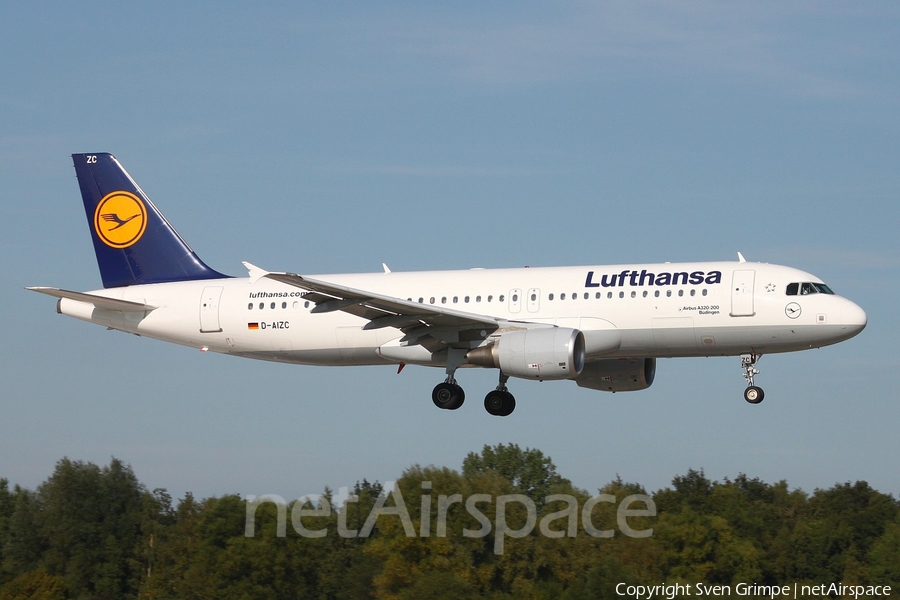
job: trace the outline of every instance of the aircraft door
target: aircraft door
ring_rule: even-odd
[[[521,289],[512,289],[509,293],[509,309],[510,313],[517,313],[521,311],[522,295]]]
[[[222,332],[219,319],[219,306],[223,288],[219,286],[210,286],[204,288],[202,293],[200,307],[200,333]]]
[[[730,315],[734,317],[738,317],[751,316],[755,315],[754,306],[754,290],[755,270],[737,270],[733,272],[732,291],[732,307]]]
[[[528,312],[535,313],[539,311],[540,305],[540,290],[536,288],[532,288],[528,290],[527,297],[527,308]]]

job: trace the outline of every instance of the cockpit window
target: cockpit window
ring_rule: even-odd
[[[807,295],[820,293],[833,295],[834,293],[828,286],[822,283],[805,282],[801,283],[791,283],[786,286],[786,295],[790,296],[801,295]]]

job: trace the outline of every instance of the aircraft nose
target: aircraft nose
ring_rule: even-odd
[[[859,306],[851,301],[847,300],[841,311],[841,322],[848,332],[850,337],[854,336],[861,332],[867,325],[867,316],[864,310]]]

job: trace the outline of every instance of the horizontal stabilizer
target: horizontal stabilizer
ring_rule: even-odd
[[[100,296],[92,294],[72,291],[49,287],[27,287],[27,289],[59,298],[65,298],[73,300],[92,304],[98,308],[122,312],[147,312],[155,309],[158,307],[142,303]]]

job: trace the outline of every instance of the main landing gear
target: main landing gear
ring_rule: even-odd
[[[465,391],[456,383],[455,379],[448,375],[448,377],[446,381],[437,385],[432,392],[432,398],[433,402],[438,408],[450,410],[455,410],[463,405],[465,398]]]
[[[763,389],[754,385],[754,376],[760,373],[755,367],[761,356],[754,353],[741,355],[741,366],[744,371],[744,378],[748,381],[748,386],[744,392],[744,399],[749,403],[754,404],[758,404],[762,402],[765,395]]]
[[[439,409],[456,410],[465,402],[465,392],[457,383],[452,374],[448,372],[447,379],[435,387],[432,393],[432,401]],[[487,394],[484,401],[485,408],[489,414],[496,416],[508,416],[514,411],[516,404],[514,396],[509,392],[506,386],[509,377],[501,372],[500,381],[496,389]]]
[[[485,408],[489,414],[496,416],[507,416],[514,411],[516,404],[514,396],[508,390],[506,386],[509,377],[501,372],[500,375],[500,381],[496,389],[488,393],[485,398],[484,403]]]

